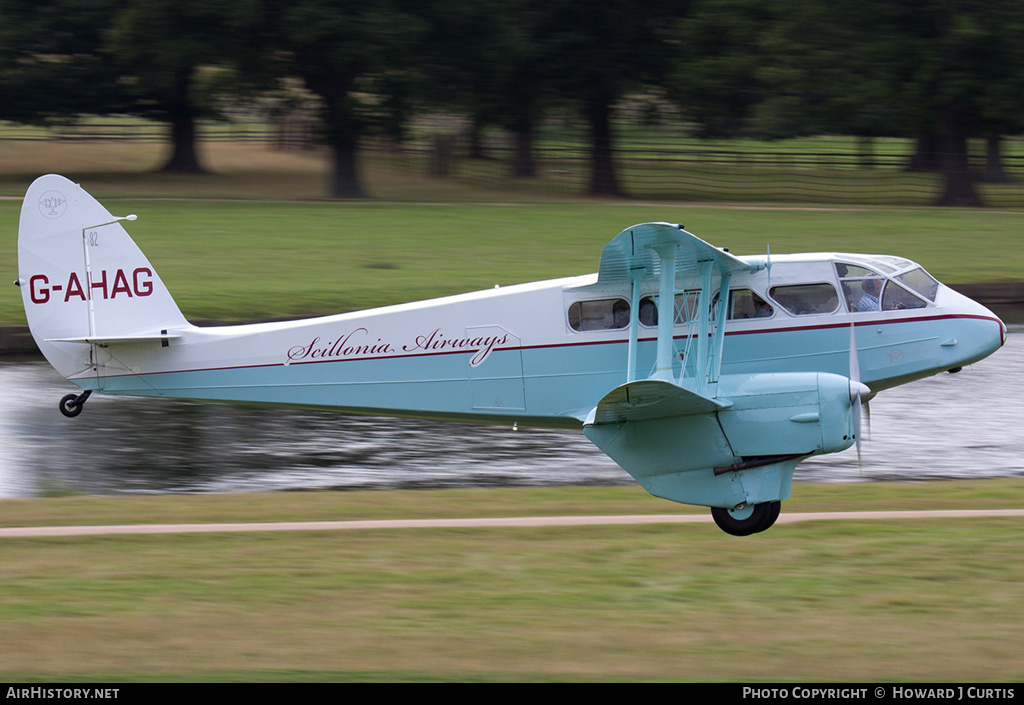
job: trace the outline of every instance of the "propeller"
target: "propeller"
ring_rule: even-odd
[[[867,404],[864,398],[870,395],[871,389],[860,381],[859,356],[856,341],[855,323],[851,321],[850,332],[849,361],[850,395],[853,417],[853,426],[859,466],[861,465],[861,428],[862,416],[869,417],[867,410]]]

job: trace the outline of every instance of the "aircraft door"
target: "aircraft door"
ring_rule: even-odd
[[[473,409],[525,410],[525,389],[521,345],[520,339],[502,327],[496,325],[466,328],[467,339],[478,341],[479,350],[467,363]]]

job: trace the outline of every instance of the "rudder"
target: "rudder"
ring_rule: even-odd
[[[123,228],[120,221],[77,184],[59,175],[49,175],[38,178],[28,189],[22,207],[19,230],[19,279],[27,321],[36,343],[51,364],[66,378],[90,368],[93,343],[152,337],[189,326],[152,265]]]

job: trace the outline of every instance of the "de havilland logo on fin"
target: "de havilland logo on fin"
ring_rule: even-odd
[[[51,219],[61,218],[67,210],[67,200],[63,194],[57,191],[52,190],[43,193],[38,202],[39,211],[45,217]]]

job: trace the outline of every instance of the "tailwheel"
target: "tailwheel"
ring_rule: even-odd
[[[77,416],[82,412],[85,402],[91,394],[91,390],[87,390],[79,395],[73,394],[69,394],[63,397],[59,403],[59,409],[61,413],[67,417],[72,418]]]
[[[764,531],[772,526],[778,518],[781,508],[781,500],[752,505],[744,505],[740,507],[731,509],[712,507],[711,512],[716,523],[724,532],[737,536],[745,536]]]

